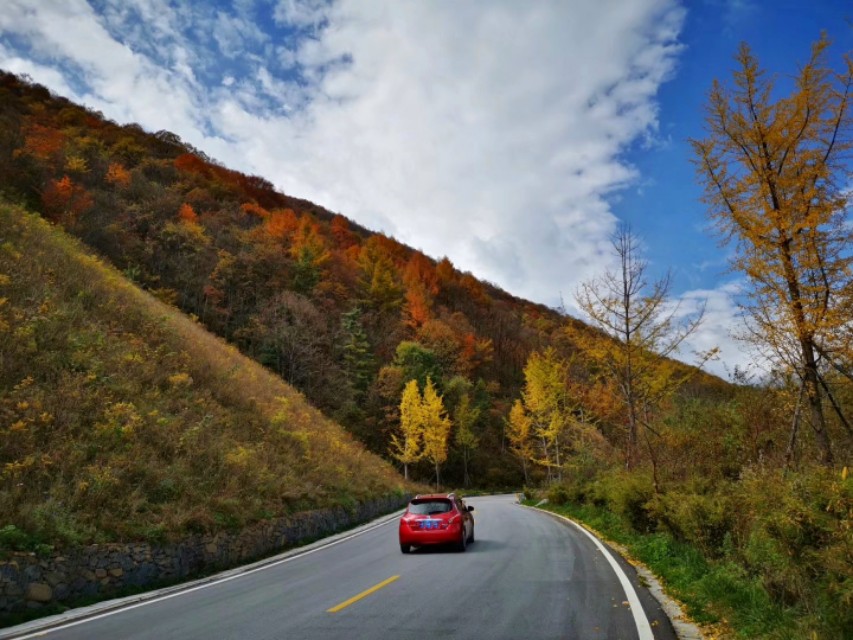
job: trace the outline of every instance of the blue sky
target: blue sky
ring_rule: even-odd
[[[656,148],[632,148],[625,157],[637,167],[642,177],[636,190],[626,192],[613,209],[616,215],[632,224],[648,246],[647,258],[660,267],[673,267],[680,288],[712,288],[718,284],[726,267],[725,254],[707,231],[704,208],[700,200],[702,191],[695,177],[688,139],[703,137],[702,110],[713,78],[729,83],[735,65],[733,57],[741,42],[747,42],[764,67],[777,75],[780,89],[787,89],[785,82],[808,57],[812,44],[825,29],[834,42],[830,55],[839,70],[843,52],[853,52],[853,3],[840,0],[726,1],[691,2],[678,40],[685,44],[672,79],[662,85],[658,97],[660,108],[658,135],[662,143]]]
[[[731,337],[738,326],[736,297],[739,275],[726,272],[726,252],[708,232],[687,138],[702,136],[703,103],[713,78],[729,81],[738,44],[747,40],[766,69],[783,77],[794,73],[823,29],[835,41],[829,55],[836,65],[853,47],[853,3],[836,0],[597,0],[453,2],[442,0],[234,0],[230,2],[176,2],[164,0],[5,0],[0,17],[0,67],[31,78],[120,122],[137,122],[150,131],[168,129],[228,166],[266,177],[288,194],[306,198],[454,264],[517,295],[554,306],[562,299],[573,312],[572,295],[580,283],[612,265],[608,239],[620,221],[628,222],[643,241],[652,275],[673,269],[673,294],[685,313],[707,300],[706,320],[681,356],[690,361],[690,350],[721,346],[723,357],[709,368],[722,376],[735,365],[748,366],[755,359]]]

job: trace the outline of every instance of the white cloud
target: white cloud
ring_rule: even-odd
[[[769,370],[767,363],[752,346],[734,336],[742,325],[741,317],[742,312],[737,303],[737,299],[741,293],[744,284],[733,280],[710,290],[695,290],[686,292],[678,298],[679,312],[686,315],[694,313],[705,304],[705,311],[702,322],[696,331],[685,340],[680,351],[680,358],[687,362],[695,361],[693,354],[703,353],[715,348],[719,348],[719,357],[705,365],[706,370],[723,378],[728,378],[734,373],[735,367],[759,378],[766,375]],[[763,369],[761,363],[766,365]]]
[[[551,305],[570,299],[578,284],[610,265],[609,237],[617,222],[608,204],[620,189],[641,179],[636,169],[623,161],[622,152],[634,142],[644,143],[657,137],[657,90],[672,75],[680,46],[677,41],[685,13],[676,0],[631,0],[554,2],[428,3],[286,0],[267,8],[276,20],[275,38],[246,20],[258,7],[247,1],[230,15],[202,5],[172,5],[164,0],[102,0],[99,14],[84,2],[8,0],[0,14],[0,33],[26,45],[0,47],[0,66],[27,73],[58,92],[67,94],[81,76],[86,90],[72,95],[119,121],[136,121],[151,130],[168,129],[230,166],[264,176],[291,195],[307,198],[438,257],[448,255],[457,266],[522,296]],[[690,343],[697,350],[721,345],[728,367],[747,362],[725,330],[737,317],[731,290],[685,293],[685,305],[700,295],[709,298],[706,322]],[[254,72],[240,74],[216,61],[219,54],[235,57]],[[205,70],[210,73],[210,87],[202,85]],[[721,362],[711,368],[724,374]]]
[[[168,128],[188,137],[200,138],[193,133],[200,129],[196,98],[191,90],[200,88],[187,80],[185,70],[176,72],[168,68],[160,67],[122,42],[115,40],[88,4],[81,0],[45,2],[35,5],[17,0],[9,0],[0,14],[0,32],[13,33],[27,40],[30,58],[37,60],[39,66],[50,67],[67,77],[79,77],[89,91],[77,91],[80,100],[118,121],[134,121],[151,130]],[[0,61],[0,66],[9,67],[9,59],[4,56]],[[33,74],[36,80],[43,79]]]
[[[245,51],[247,42],[252,43],[261,43],[267,40],[268,36],[255,25],[244,18],[229,15],[219,10],[216,15],[216,20],[213,30],[213,36],[217,43],[222,54],[229,58],[234,58],[240,55]]]
[[[324,10],[329,27],[299,49],[297,59],[317,85],[304,117],[280,123],[284,139],[297,139],[299,150],[283,160],[270,150],[261,155],[272,169],[267,175],[288,171],[292,182],[280,184],[372,226],[379,226],[435,256],[447,253],[460,267],[533,299],[555,304],[560,294],[600,267],[602,251],[615,221],[604,196],[638,177],[619,158],[620,150],[656,127],[655,92],[672,69],[683,12],[669,2],[624,2],[617,7],[595,3],[548,4],[492,3],[488,12],[470,5],[341,2]]]
[[[316,27],[320,25],[324,19],[330,3],[329,0],[279,0],[276,6],[274,13],[275,18],[278,22],[290,24],[302,27]]]

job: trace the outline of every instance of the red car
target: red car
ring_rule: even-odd
[[[474,542],[474,519],[470,512],[475,509],[471,506],[466,506],[460,498],[452,494],[419,495],[412,499],[400,521],[399,530],[400,551],[405,554],[410,552],[412,546],[418,546],[440,544],[454,544],[459,551],[465,551],[468,543]]]

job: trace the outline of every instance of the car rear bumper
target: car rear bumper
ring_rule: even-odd
[[[459,542],[461,535],[461,529],[459,525],[454,525],[445,530],[414,530],[407,527],[401,527],[399,535],[400,544],[405,544],[417,546],[439,544],[449,544]]]

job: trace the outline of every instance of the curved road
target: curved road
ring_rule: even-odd
[[[397,519],[335,544],[253,571],[84,620],[25,636],[55,639],[293,639],[352,640],[361,638],[426,639],[638,639],[675,639],[671,626],[655,600],[636,583],[626,591],[606,554],[584,533],[558,518],[516,505],[513,496],[471,498],[465,502],[474,506],[476,540],[464,554],[446,549],[420,549],[407,556],[400,553],[397,538]],[[628,577],[635,573],[620,560]]]

